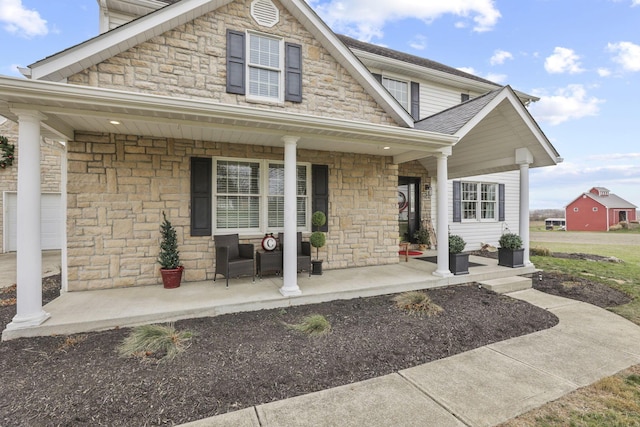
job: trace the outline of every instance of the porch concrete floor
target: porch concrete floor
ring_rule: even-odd
[[[498,266],[496,260],[480,257],[471,256],[470,261],[484,265],[469,268],[469,275],[439,277],[432,274],[436,269],[436,264],[411,258],[406,263],[403,257],[398,264],[334,270],[325,270],[323,275],[308,276],[306,272],[298,274],[298,283],[303,295],[294,297],[283,297],[279,291],[283,281],[277,276],[267,276],[252,283],[251,278],[231,279],[227,289],[223,277],[219,275],[217,281],[187,282],[175,289],[164,289],[161,285],[89,291],[67,292],[43,307],[51,316],[47,321],[36,327],[3,331],[2,340],[23,337],[72,334],[152,323],[176,321],[181,319],[213,316],[228,313],[294,306],[335,300],[387,294],[419,289],[433,288],[476,281],[534,273],[535,267],[509,268]],[[435,255],[435,252],[422,255]]]

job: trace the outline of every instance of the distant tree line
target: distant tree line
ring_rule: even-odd
[[[565,213],[564,209],[539,209],[535,210],[530,210],[530,221],[543,221],[548,218],[565,218]]]

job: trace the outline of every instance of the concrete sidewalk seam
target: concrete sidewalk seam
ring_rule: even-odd
[[[532,365],[528,363],[518,359],[510,355],[496,349],[491,346],[494,344],[490,344],[484,347],[488,348],[487,349],[523,365],[532,369],[548,376],[559,380],[575,389],[582,387],[574,382],[567,379],[552,373],[544,370],[537,366]],[[538,332],[544,332],[543,330]]]
[[[431,400],[460,422],[469,427],[473,427],[473,425],[468,421],[463,418],[459,415],[453,412],[451,408],[447,407],[445,403],[440,401],[423,389],[417,384],[409,378],[402,374],[399,370],[397,373],[403,380],[416,389],[422,394]]]

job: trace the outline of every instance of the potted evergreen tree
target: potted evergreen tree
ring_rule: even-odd
[[[511,267],[511,268],[524,266],[524,252],[522,240],[519,235],[512,233],[505,233],[499,238],[498,259],[498,265],[503,266]]]
[[[462,253],[466,245],[466,243],[461,236],[449,234],[449,270],[455,275],[459,275],[468,274],[469,260],[469,253]]]
[[[161,235],[160,250],[158,258],[158,262],[161,266],[161,272],[164,288],[170,289],[179,287],[184,267],[180,264],[179,253],[177,243],[177,235],[175,229],[167,218],[163,210],[163,221],[160,230]]]
[[[416,240],[419,246],[419,250],[421,251],[425,251],[428,247],[430,244],[430,238],[428,230],[425,227],[421,226],[414,234],[413,236]]]
[[[326,215],[321,211],[317,211],[312,214],[312,223],[314,230],[310,237],[310,245],[316,248],[316,259],[312,261],[312,274],[317,275],[322,275],[322,263],[324,261],[319,259],[319,248],[323,247],[326,243],[326,234],[318,229],[326,224]]]

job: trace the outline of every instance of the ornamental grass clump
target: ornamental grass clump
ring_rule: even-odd
[[[425,292],[421,291],[409,291],[401,294],[397,295],[392,299],[397,307],[412,314],[425,314],[428,316],[437,315],[444,310],[439,305],[435,304]]]
[[[150,357],[154,357],[161,361],[173,360],[178,355],[186,350],[190,345],[190,341],[193,335],[191,331],[177,331],[173,324],[163,325],[154,324],[152,325],[144,325],[133,328],[132,332],[126,337],[118,348],[119,355],[123,357],[135,356],[144,359]]]
[[[327,319],[323,316],[319,314],[314,314],[305,317],[300,323],[296,324],[288,324],[287,326],[295,330],[306,334],[312,336],[323,336],[328,334],[331,330],[331,325]]]

